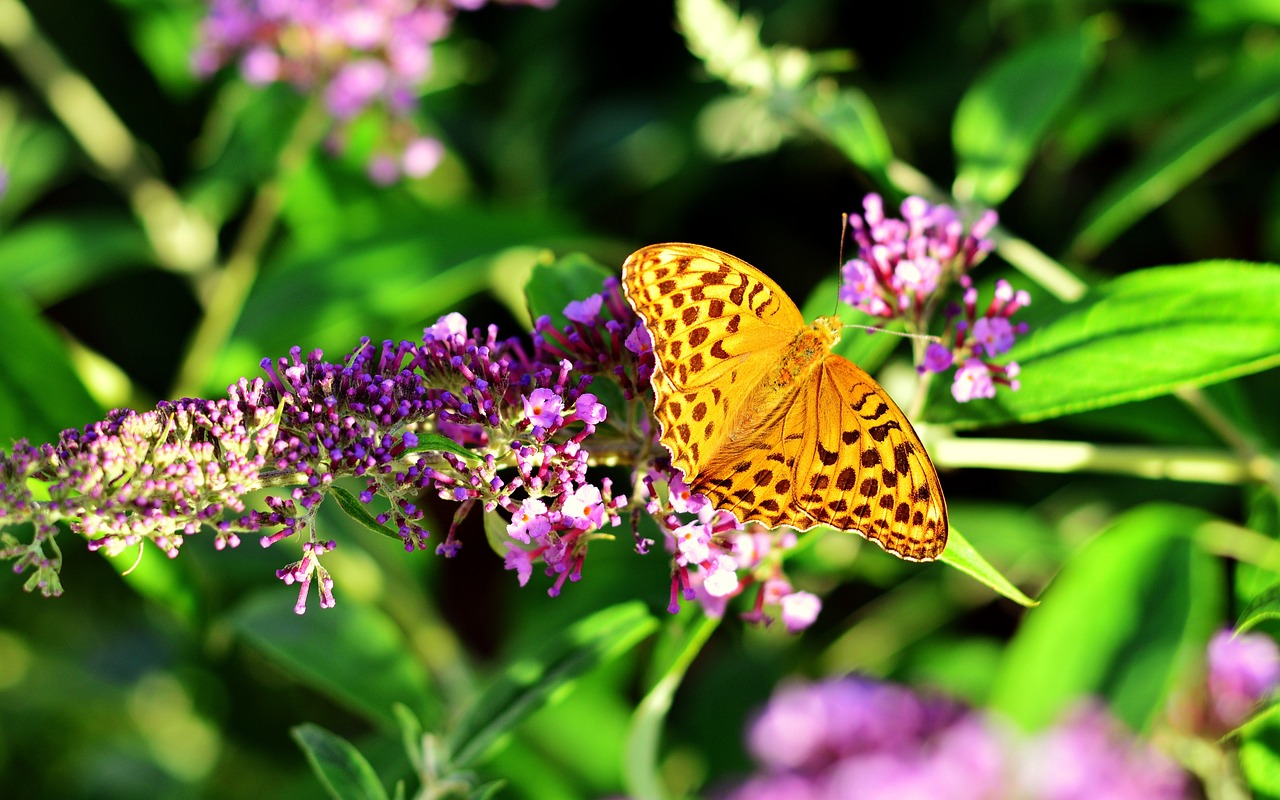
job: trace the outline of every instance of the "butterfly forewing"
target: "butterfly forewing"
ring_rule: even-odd
[[[690,244],[661,244],[639,250],[624,263],[625,293],[653,337],[655,412],[661,427],[661,440],[693,491],[706,495],[716,508],[732,512],[739,520],[808,529],[820,524],[860,533],[902,557],[914,560],[935,559],[945,546],[947,527],[945,503],[936,472],[908,420],[874,380],[854,364],[825,350],[789,349],[806,328],[797,307],[772,280],[745,262],[714,249]]]
[[[684,244],[660,244],[633,253],[624,266],[625,291],[653,337],[656,362],[662,379],[677,391],[727,380],[740,360],[786,345],[804,322],[794,303],[772,280],[742,260],[710,248]]]
[[[655,358],[655,414],[674,465],[687,476],[697,476],[706,460],[719,450],[731,422],[735,393],[759,381],[776,353],[791,340],[803,319],[790,299],[773,281],[748,264],[720,251],[689,244],[660,244],[639,250],[625,262],[623,277],[626,294],[652,335]]]

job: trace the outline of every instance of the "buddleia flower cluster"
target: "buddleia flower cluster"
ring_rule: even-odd
[[[713,613],[723,613],[728,599],[756,586],[756,601],[746,618],[767,623],[775,607],[791,631],[811,623],[820,605],[815,595],[791,590],[780,560],[795,534],[747,531],[730,516],[689,495],[651,425],[653,357],[647,334],[623,297],[617,278],[608,278],[601,292],[567,306],[563,328],[541,316],[530,340],[499,337],[496,327],[472,328],[460,314],[449,314],[426,329],[420,342],[364,340],[341,362],[296,347],[286,356],[261,362],[266,377],[238,382],[220,401],[180,400],[146,412],[123,410],[38,448],[22,440],[0,458],[0,557],[12,560],[15,571],[31,573],[27,589],[59,594],[61,557],[55,538],[61,522],[88,541],[90,548],[114,555],[152,544],[173,559],[201,528],[213,529],[216,548],[237,547],[250,534],[265,548],[297,538],[303,556],[277,570],[279,580],[298,589],[297,612],[303,613],[314,588],[322,608],[335,605],[334,580],[323,561],[338,544],[322,530],[316,511],[329,498],[370,528],[399,541],[411,552],[431,546],[448,558],[462,548],[461,523],[474,513],[493,516],[501,533],[491,543],[524,586],[541,570],[553,595],[581,577],[591,544],[615,539],[625,522],[642,554],[659,538],[672,560],[671,611],[683,601],[697,601]],[[453,506],[445,531],[429,531],[432,503]],[[244,495],[268,489],[262,509],[246,509]],[[654,538],[641,532],[644,509],[657,521]],[[341,478],[362,482],[357,492],[343,489]],[[33,532],[25,541],[15,534],[24,525]]]
[[[536,321],[534,338],[539,348],[568,356],[578,368],[612,375],[618,381],[626,401],[640,401],[624,424],[627,435],[639,448],[632,455],[632,524],[637,552],[646,553],[654,542],[640,534],[642,509],[655,524],[664,549],[673,555],[669,612],[678,612],[681,600],[696,601],[711,615],[722,616],[729,601],[755,587],[754,607],[742,615],[749,622],[768,624],[775,618],[766,610],[778,613],[789,632],[801,631],[815,620],[822,605],[816,595],[793,589],[783,570],[782,557],[795,542],[795,532],[770,532],[754,524],[750,531],[730,513],[715,510],[704,496],[692,494],[679,470],[674,468],[653,424],[653,396],[648,387],[655,367],[651,338],[622,295],[617,278],[607,278],[602,292],[572,303],[564,311],[571,325],[560,332],[546,316]],[[525,517],[513,518],[513,527]]]
[[[329,142],[339,148],[350,124],[363,114],[376,114],[387,121],[385,134],[367,168],[372,181],[387,185],[402,176],[421,177],[433,171],[445,152],[440,140],[422,134],[414,120],[420,88],[432,72],[432,45],[447,36],[458,11],[479,9],[487,0],[211,0],[208,14],[200,25],[201,42],[192,59],[196,73],[206,76],[231,63],[238,63],[244,79],[255,86],[283,82],[305,92],[318,91],[335,124]],[[504,0],[546,8],[556,0]]]
[[[747,746],[758,766],[757,773],[724,793],[726,800],[835,800],[839,798],[951,798],[966,800],[1082,800],[1103,797],[1119,800],[1180,800],[1190,797],[1188,776],[1170,759],[1132,735],[1100,705],[1085,703],[1048,729],[1032,735],[1020,734],[995,716],[940,696],[919,693],[907,687],[858,676],[779,688],[748,729]]]
[[[946,327],[940,341],[928,344],[918,368],[921,372],[941,373],[956,368],[951,394],[959,402],[994,397],[998,385],[1019,389],[1017,362],[998,364],[995,359],[1011,350],[1017,336],[1027,332],[1025,323],[1012,323],[1011,316],[1031,302],[1027,291],[1015,291],[1007,281],[998,280],[992,301],[979,313],[979,294],[969,274],[995,246],[988,236],[998,220],[994,211],[985,211],[967,229],[955,210],[944,204],[932,204],[919,197],[907,197],[900,206],[901,219],[886,216],[881,196],[869,193],[863,200],[863,213],[850,215],[849,222],[857,254],[842,266],[841,300],[870,315],[885,320],[904,319],[910,332],[926,334],[941,298],[954,282],[963,290],[962,305],[949,305],[945,310]]]

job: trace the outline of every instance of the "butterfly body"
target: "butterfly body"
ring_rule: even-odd
[[[935,559],[945,546],[947,527],[945,502],[937,475],[909,421],[873,379],[847,359],[831,352],[843,326],[838,317],[823,317],[806,326],[796,306],[772,280],[746,262],[716,250],[693,244],[660,244],[638,250],[624,264],[623,289],[652,336],[655,359],[653,386],[662,442],[691,488],[741,520],[806,530],[820,524],[859,533],[905,559]]]

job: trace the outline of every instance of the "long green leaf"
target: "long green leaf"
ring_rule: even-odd
[[[464,769],[474,764],[502,737],[534,711],[551,701],[554,695],[570,686],[576,678],[628,650],[653,632],[658,624],[641,603],[635,602],[607,608],[574,624],[540,646],[535,652],[514,661],[466,712],[447,738],[453,769]]]
[[[437,721],[441,715],[439,700],[430,689],[427,675],[401,630],[380,610],[355,600],[343,599],[340,582],[335,592],[339,602],[333,608],[321,610],[313,596],[312,611],[302,616],[293,612],[294,587],[257,594],[235,611],[231,621],[240,635],[296,679],[310,685],[368,719],[391,729],[396,722],[392,707],[398,702],[409,706],[419,717]]]
[[[892,147],[875,106],[863,92],[854,88],[844,88],[834,92],[818,91],[811,94],[810,107],[815,125],[851,162],[872,175],[882,176],[893,157]]]
[[[1280,585],[1276,585],[1254,598],[1241,614],[1236,627],[1239,632],[1244,632],[1262,622],[1280,620]]]
[[[1036,601],[1027,596],[985,559],[978,552],[953,525],[949,531],[947,545],[939,560],[970,576],[1004,596],[1024,606],[1031,607],[1037,605]]]
[[[71,366],[67,350],[25,299],[11,292],[2,292],[0,296],[0,317],[3,321],[3,344],[0,348],[0,449],[8,450],[10,439],[26,438],[35,443],[53,440],[64,428],[80,426],[101,418],[102,410],[90,396]]]
[[[1162,204],[1261,129],[1273,124],[1280,115],[1280,59],[1273,58],[1201,93],[1200,100],[1153,142],[1143,157],[1116,177],[1083,214],[1084,220],[1071,248],[1074,257],[1084,260],[1091,258],[1137,221]]]
[[[1043,727],[1076,702],[1100,695],[1120,718],[1135,729],[1144,729],[1164,708],[1169,690],[1187,667],[1203,658],[1203,649],[1222,616],[1223,576],[1216,560],[1195,546],[1195,529],[1211,517],[1191,507],[1152,504],[1127,512],[1074,556],[1040,597],[1041,605],[1029,611],[1006,651],[991,697],[991,706],[1028,729]]]
[[[386,525],[379,523],[375,517],[359,499],[350,492],[339,486],[331,486],[329,490],[342,510],[350,517],[368,530],[398,541],[403,541],[398,532]]]
[[[665,800],[667,795],[660,780],[658,759],[661,731],[675,693],[689,667],[721,620],[697,610],[692,621],[678,617],[669,620],[663,631],[663,641],[659,647],[665,666],[635,711],[627,738],[625,779],[629,797],[639,800]]]
[[[955,152],[959,163],[953,191],[957,198],[992,206],[1000,204],[1018,185],[1052,123],[1080,90],[1095,58],[1096,42],[1084,28],[1059,36],[1035,41],[1005,58],[979,79],[962,98],[954,120],[952,134]]]
[[[1280,365],[1280,330],[1275,309],[1280,308],[1280,266],[1220,260],[1175,267],[1158,267],[1130,273],[1094,289],[1079,303],[1048,309],[1027,308],[1031,332],[1004,358],[1019,363],[1021,390],[999,389],[995,398],[958,404],[952,401],[945,381],[935,381],[927,419],[962,427],[1036,421],[1163,395],[1185,385],[1207,385]]]

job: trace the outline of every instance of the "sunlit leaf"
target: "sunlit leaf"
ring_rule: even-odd
[[[1008,646],[990,698],[992,707],[1026,728],[1035,730],[1049,723],[1077,703],[1099,696],[1130,727],[1143,731],[1165,707],[1168,693],[1185,670],[1202,661],[1205,645],[1220,621],[1223,575],[1217,561],[1194,545],[1195,528],[1211,518],[1203,511],[1189,507],[1151,503],[1124,514],[1076,554],[1041,595],[1039,607],[1029,610]]]
[[[1280,326],[1276,325],[1275,309],[1280,307],[1280,266],[1221,261],[1135,271],[1099,286],[1076,304],[1052,307],[1052,301],[1037,299],[1016,318],[1028,321],[1031,330],[1000,362],[1016,361],[1020,367],[1018,392],[1000,386],[994,398],[954,403],[946,380],[935,380],[927,418],[961,427],[1035,421],[1155,397],[1186,385],[1203,386],[1280,365]]]
[[[1008,55],[972,85],[961,100],[954,119],[952,133],[958,168],[953,190],[956,198],[989,206],[999,205],[1018,185],[1051,125],[1081,88],[1095,58],[1096,42],[1087,28],[1079,28],[1052,38],[1035,39],[1023,48]]]

